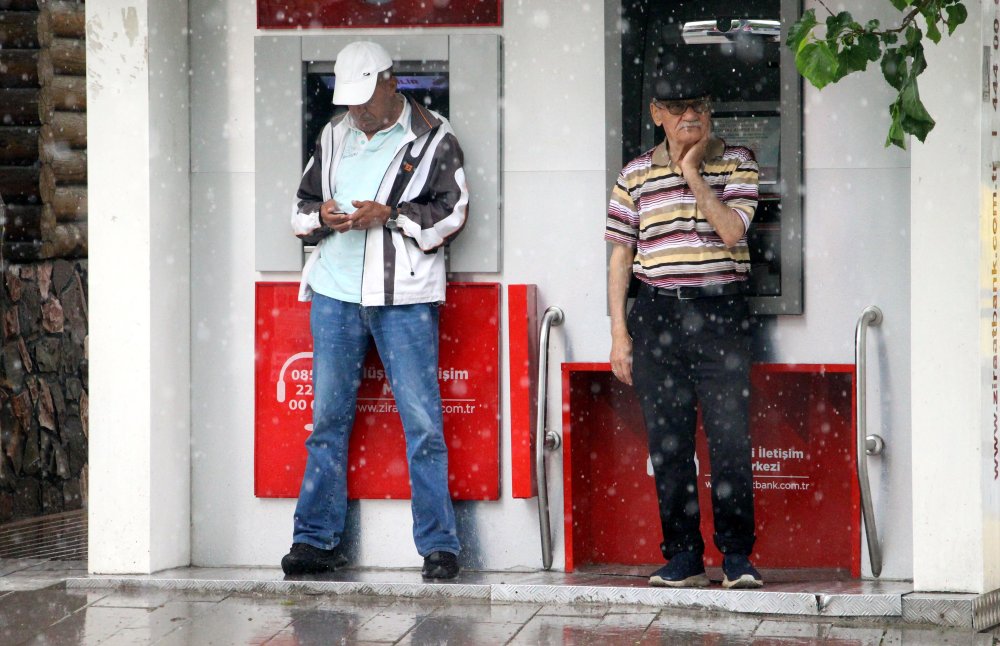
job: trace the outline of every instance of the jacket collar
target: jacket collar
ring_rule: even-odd
[[[410,128],[416,137],[420,137],[433,128],[441,124],[442,120],[429,110],[415,100],[408,98],[411,109],[410,114]]]
[[[434,127],[439,125],[443,122],[438,116],[411,98],[405,97],[410,107],[410,121],[409,126],[411,131],[415,137],[419,137],[425,134]],[[349,113],[345,110],[334,117],[331,121],[334,128],[344,122]]]

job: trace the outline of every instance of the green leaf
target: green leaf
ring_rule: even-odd
[[[898,91],[901,91],[907,75],[907,67],[906,58],[899,48],[895,48],[886,50],[882,57],[881,64],[883,75],[888,83]]]
[[[910,56],[912,60],[910,64],[910,71],[909,78],[915,82],[916,78],[926,69],[926,60],[924,56],[924,50],[922,44],[918,43],[910,48]]]
[[[901,121],[897,110],[895,104],[890,106],[891,122],[890,128],[884,145],[887,147],[890,145],[894,145],[905,150],[905,133],[903,130]]]
[[[905,34],[906,44],[912,46],[917,43],[921,40],[923,34],[919,28],[911,24],[906,30]]]
[[[941,34],[937,25],[937,17],[936,15],[926,20],[927,36],[930,40],[936,44],[940,42]]]
[[[811,9],[803,13],[802,17],[789,28],[786,44],[793,51],[798,52],[803,42],[806,41],[813,28],[818,24],[815,14],[815,10]]]
[[[899,96],[901,112],[901,125],[905,131],[916,136],[922,143],[927,135],[935,127],[935,121],[928,112],[920,99],[916,79],[912,78],[905,86]]]
[[[849,73],[866,70],[868,63],[878,60],[882,53],[880,41],[876,35],[869,33],[862,33],[851,38],[846,36],[842,39],[845,44],[840,52],[835,51],[838,59],[838,67],[836,75],[832,82],[838,81]]]
[[[966,7],[962,4],[955,4],[945,8],[947,15],[948,34],[951,35],[959,25],[963,24],[967,18],[968,13]]]
[[[835,41],[839,35],[853,23],[853,18],[849,12],[843,11],[835,15],[828,16],[826,20],[826,40],[833,46]]]
[[[870,58],[861,46],[849,46],[844,48],[838,55],[838,72],[837,77],[834,82],[854,71],[864,71],[867,67]]]
[[[890,0],[892,4],[897,10],[902,11],[903,9],[911,4],[911,0]]]
[[[857,47],[862,50],[867,57],[869,61],[873,62],[878,60],[882,53],[880,42],[878,37],[869,33],[867,33],[860,36]]]
[[[838,61],[837,57],[825,41],[805,43],[799,50],[795,57],[796,66],[801,75],[819,89],[834,81],[837,77],[838,69]]]

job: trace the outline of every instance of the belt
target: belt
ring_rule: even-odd
[[[674,298],[681,300],[688,300],[701,298],[740,295],[744,293],[742,281],[702,286],[684,286],[673,288],[659,288],[643,283],[644,287],[656,295]]]

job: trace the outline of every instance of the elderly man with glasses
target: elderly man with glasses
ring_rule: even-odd
[[[749,276],[750,262],[746,235],[756,209],[758,197],[758,166],[750,149],[728,145],[712,134],[709,91],[697,69],[676,65],[653,80],[652,121],[664,130],[665,141],[626,164],[613,187],[606,223],[605,239],[613,244],[609,263],[608,286],[612,338],[611,365],[616,378],[634,387],[641,402],[657,493],[663,538],[660,549],[668,562],[649,577],[652,586],[698,587],[710,584],[704,568],[696,467],[694,460],[697,413],[700,404],[710,455],[716,545],[723,554],[724,588],[758,588],[764,583],[749,559],[755,540],[752,473],[748,421],[749,372],[751,357],[750,316],[743,288]],[[640,286],[631,311],[626,316],[628,287],[634,275]]]

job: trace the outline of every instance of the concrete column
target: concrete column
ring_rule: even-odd
[[[99,573],[145,573],[190,563],[190,206],[187,0],[93,0],[87,4],[90,296],[90,398],[89,570]]]
[[[914,586],[921,591],[985,592],[1000,588],[1000,464],[996,453],[998,401],[997,290],[997,179],[994,169],[998,159],[997,67],[1000,63],[1000,40],[994,41],[995,29],[1000,31],[996,1],[986,0],[980,3],[968,2],[969,18],[955,35],[927,48],[928,68],[921,78],[922,99],[938,123],[924,144],[912,140],[911,210],[912,224],[911,261]]]

